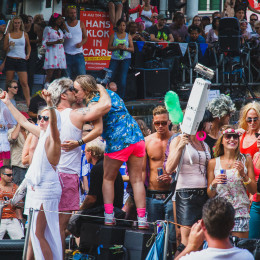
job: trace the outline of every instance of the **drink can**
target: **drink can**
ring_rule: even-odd
[[[220,172],[220,174],[226,174],[226,170],[225,169],[221,169]],[[226,184],[228,182],[226,181],[222,184]]]
[[[164,175],[163,174],[163,169],[164,168],[160,167],[158,169],[157,167],[158,176]]]

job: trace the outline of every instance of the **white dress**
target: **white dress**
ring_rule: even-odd
[[[30,234],[34,253],[36,260],[44,260],[39,241],[35,234],[36,230],[36,223],[39,211],[42,205],[46,215],[47,224],[45,232],[45,236],[51,248],[54,260],[62,260],[62,244],[60,235],[59,220],[58,207],[62,191],[58,174],[56,170],[54,170],[47,157],[45,149],[45,145],[46,139],[49,135],[50,131],[48,126],[46,133],[42,131],[40,136],[39,141],[34,153],[31,165],[30,166],[25,177],[27,184],[27,192],[25,204],[25,214],[28,214],[29,208],[33,208],[34,210],[33,214]],[[60,119],[57,115],[58,121],[58,125],[60,125]]]
[[[65,35],[60,28],[58,31],[57,31],[50,27],[46,27],[44,30],[43,35],[42,47],[46,49],[44,67],[44,69],[65,69],[67,68],[65,54],[63,44],[57,44],[49,46],[47,46],[46,42],[53,42],[62,39],[67,39],[72,38],[72,37],[71,33],[65,32]]]

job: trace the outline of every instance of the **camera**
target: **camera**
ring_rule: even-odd
[[[103,70],[105,73],[105,75],[103,79],[99,78],[96,78],[96,82],[99,84],[100,84],[105,87],[109,84],[112,76],[112,70],[110,70],[106,68],[103,69]]]

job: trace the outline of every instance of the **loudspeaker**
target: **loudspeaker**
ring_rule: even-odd
[[[170,88],[170,72],[168,68],[149,69],[145,69],[141,68],[140,69],[136,69],[136,74],[139,73],[136,78],[137,88],[137,98],[139,99],[152,98],[159,98],[163,97]]]
[[[17,240],[13,240],[7,239],[5,240],[1,240],[0,243],[0,259],[4,259],[13,260],[22,259],[24,244],[24,239]]]
[[[219,39],[220,49],[224,52],[239,52],[240,50],[241,43],[240,26],[239,22],[237,18],[232,18],[226,17],[228,18],[224,18],[220,19],[219,26]]]
[[[146,246],[147,242],[152,236],[153,232],[149,230],[126,230],[125,235],[125,240],[124,247],[127,249],[128,253],[128,259],[131,260],[144,260],[146,257],[153,243],[152,244],[151,242],[149,247]]]

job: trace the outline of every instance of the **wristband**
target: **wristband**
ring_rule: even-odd
[[[247,182],[243,182],[243,183],[245,186],[249,185],[252,181],[250,177]]]
[[[47,109],[52,110],[50,109],[55,109],[57,107],[53,106],[48,106]]]
[[[81,145],[85,144],[83,140],[81,139],[79,140],[78,141],[79,146],[83,146]]]
[[[209,189],[212,191],[216,191],[216,187],[213,187],[212,184],[210,184]]]

